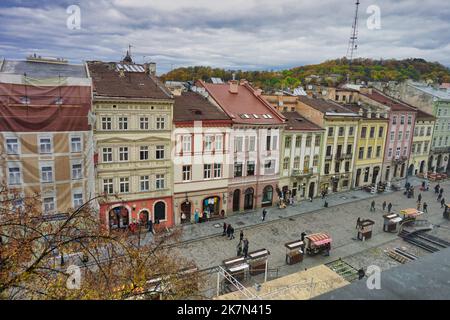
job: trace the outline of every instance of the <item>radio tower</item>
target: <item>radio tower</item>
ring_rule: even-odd
[[[357,50],[358,28],[358,15],[360,2],[361,1],[357,0],[356,5],[356,7],[354,19],[352,27],[352,30],[348,46],[347,53],[347,57],[350,61],[350,63],[351,63],[355,55]]]

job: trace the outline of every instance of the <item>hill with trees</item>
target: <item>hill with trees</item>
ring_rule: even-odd
[[[274,71],[253,71],[229,70],[200,66],[177,68],[161,76],[161,80],[187,81],[200,79],[207,80],[213,77],[221,78],[225,81],[232,79],[234,73],[237,79],[246,79],[256,86],[266,90],[270,89],[291,88],[306,84],[336,85],[345,81],[349,75],[351,81],[401,81],[409,79],[417,81],[431,81],[435,83],[450,82],[450,69],[437,62],[429,62],[423,59],[414,58],[401,60],[389,59],[390,60],[356,59],[351,63],[347,58],[334,59],[318,64],[301,66],[286,70]]]

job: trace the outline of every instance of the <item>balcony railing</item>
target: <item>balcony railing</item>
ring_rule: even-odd
[[[433,153],[449,153],[450,151],[450,147],[436,147],[432,149]]]
[[[301,177],[312,176],[314,173],[314,169],[312,168],[308,168],[306,169],[302,169],[304,170],[298,169],[293,169],[292,172],[292,176],[295,177]]]

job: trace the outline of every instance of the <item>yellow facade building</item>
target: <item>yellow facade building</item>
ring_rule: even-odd
[[[408,175],[416,175],[423,176],[429,169],[432,165],[429,161],[430,150],[432,142],[434,127],[436,119],[433,115],[429,114],[418,109],[413,138],[413,142],[411,151],[411,155],[409,163]]]

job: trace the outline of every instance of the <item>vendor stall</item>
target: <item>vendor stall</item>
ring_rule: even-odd
[[[247,261],[250,267],[250,275],[254,276],[259,274],[264,273],[267,271],[268,255],[271,253],[266,249],[259,249],[261,250],[254,251],[248,254],[248,256]]]
[[[249,264],[247,264],[244,257],[234,257],[236,258],[231,258],[223,261],[223,264],[226,271],[238,281],[242,281],[246,279],[249,268]]]
[[[368,219],[364,219],[362,220],[361,220],[357,227],[358,231],[358,233],[357,238],[362,241],[364,241],[371,238],[372,234],[372,231],[373,225],[376,223],[372,220]]]
[[[398,214],[392,213],[390,214],[383,215],[384,220],[383,231],[386,232],[396,232],[399,222],[403,221],[402,220],[402,219]]]
[[[331,248],[331,244],[332,240],[330,236],[328,234],[322,233],[316,233],[314,234],[306,235],[305,238],[305,247],[306,247],[305,251],[310,255],[314,255],[319,253],[324,252],[328,255]]]
[[[299,240],[291,242],[285,244],[286,250],[286,262],[288,265],[292,265],[303,261],[304,251],[304,249],[305,245],[303,241]]]
[[[403,215],[403,220],[416,220],[417,217],[423,214],[423,212],[418,210],[414,208],[407,208],[409,209],[404,209],[400,211],[400,214]]]

